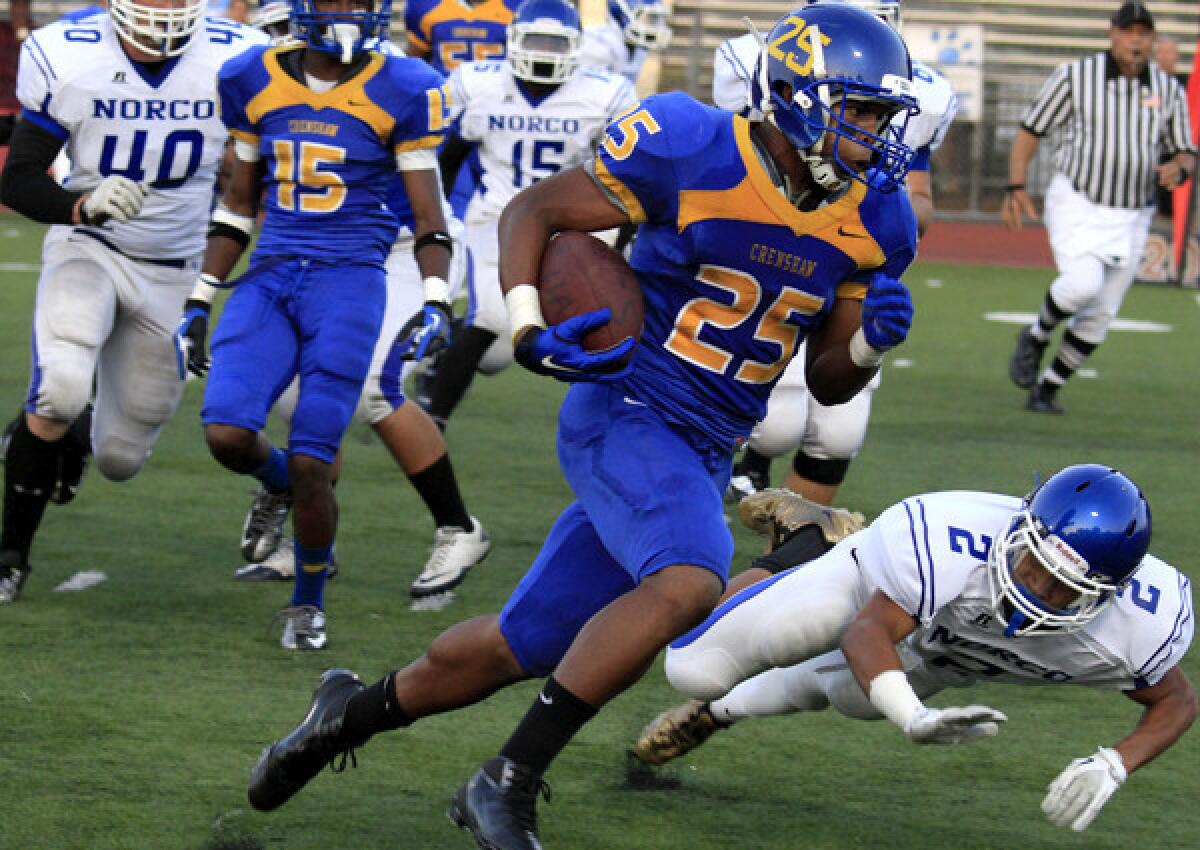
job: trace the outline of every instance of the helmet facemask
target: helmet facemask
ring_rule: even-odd
[[[343,64],[350,64],[361,53],[377,48],[386,38],[391,15],[391,0],[382,0],[377,11],[373,0],[366,0],[364,8],[343,12],[317,12],[315,0],[292,0],[292,23],[297,34],[312,49],[334,56]]]
[[[988,565],[993,607],[1006,623],[1005,636],[1048,635],[1068,633],[1080,629],[1103,611],[1124,588],[1124,584],[1113,584],[1090,572],[1086,560],[1065,541],[1048,531],[1026,505],[1013,519],[1006,533],[995,542],[989,554]],[[1052,607],[1021,582],[1016,574],[1026,555],[1032,555],[1035,564],[1076,595],[1070,603],[1058,608]]]
[[[202,26],[205,6],[204,0],[176,0],[168,7],[153,6],[133,0],[109,0],[109,13],[115,27],[120,35],[137,49],[167,59],[181,55],[191,43],[192,37]]]
[[[508,28],[507,45],[507,58],[514,76],[526,82],[547,85],[559,85],[567,81],[579,67],[581,31],[553,18],[540,18],[529,22],[515,22]]]

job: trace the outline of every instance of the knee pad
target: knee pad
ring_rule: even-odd
[[[745,678],[732,656],[720,647],[707,647],[688,646],[677,649],[668,648],[665,658],[664,670],[669,683],[677,690],[691,698],[707,701],[715,700],[725,695]]]
[[[60,356],[42,367],[36,398],[36,412],[40,415],[64,421],[72,421],[80,416],[91,398],[93,383],[94,355],[81,349],[74,349],[70,356]]]
[[[103,438],[96,444],[94,455],[96,467],[106,479],[117,482],[129,480],[136,475],[144,465],[150,454],[149,448],[114,435]]]

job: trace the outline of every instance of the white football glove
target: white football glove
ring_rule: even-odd
[[[102,180],[83,204],[82,210],[85,224],[98,226],[114,219],[120,222],[125,222],[135,217],[140,211],[149,190],[146,184],[137,182],[120,175],[110,175]]]
[[[1067,767],[1048,787],[1048,792],[1040,807],[1054,825],[1081,832],[1087,828],[1108,800],[1126,780],[1127,773],[1119,752],[1102,746],[1093,756],[1072,761]]]
[[[989,707],[977,705],[940,709],[924,707],[913,714],[904,727],[904,732],[912,742],[920,744],[955,744],[969,742],[985,737],[992,737],[998,734],[1000,724],[1007,720],[1006,715]]]

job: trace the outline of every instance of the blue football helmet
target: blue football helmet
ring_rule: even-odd
[[[672,34],[669,22],[669,12],[661,0],[609,0],[608,6],[610,15],[620,28],[627,44],[652,50],[663,50],[669,45]]]
[[[809,167],[816,182],[830,192],[843,187],[850,178],[886,192],[894,191],[904,181],[915,152],[901,141],[909,116],[918,112],[908,52],[902,38],[877,16],[845,3],[817,3],[787,15],[771,29],[759,67],[759,89],[764,94],[759,110],[790,140]],[[884,107],[884,116],[875,134],[844,120],[847,101],[876,104]],[[847,139],[868,149],[872,155],[867,175],[844,161],[838,150],[840,139]],[[832,154],[821,153],[828,135],[835,137]]]
[[[392,0],[379,0],[377,9],[374,0],[366,0],[365,8],[346,12],[317,12],[315,0],[290,0],[292,28],[295,35],[312,49],[333,55],[348,65],[359,53],[376,48],[387,39],[390,22]]]
[[[566,82],[579,66],[582,33],[579,14],[566,0],[525,0],[517,9],[507,31],[507,58],[515,77],[532,83],[556,85]]]
[[[864,10],[877,16],[895,30],[899,30],[901,23],[901,3],[896,0],[889,2],[873,0],[810,0],[810,4],[818,2],[842,2]]]
[[[1073,631],[1095,618],[1125,588],[1147,552],[1151,536],[1151,516],[1148,504],[1137,486],[1120,471],[1094,463],[1067,467],[1033,490],[1003,536],[995,541],[988,558],[993,601],[1007,622],[1006,635],[1051,634]],[[1071,606],[1057,609],[1049,607],[1014,577],[1014,569],[1030,553],[1052,577],[1078,594]]]

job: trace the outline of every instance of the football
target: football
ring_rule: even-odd
[[[583,340],[584,348],[590,351],[605,351],[617,345],[627,338],[639,339],[642,331],[644,311],[643,296],[638,279],[622,255],[599,239],[585,232],[566,231],[556,235],[548,245],[542,259],[539,290],[542,312],[548,324],[556,325],[571,317],[608,307],[613,315],[608,324],[589,333]]]

